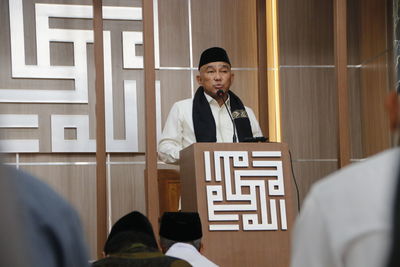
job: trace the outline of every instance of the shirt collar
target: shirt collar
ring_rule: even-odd
[[[217,101],[206,93],[204,91],[204,94],[209,104],[213,103],[218,104]],[[229,107],[230,105],[230,96],[228,93],[228,97],[226,101],[225,102]]]

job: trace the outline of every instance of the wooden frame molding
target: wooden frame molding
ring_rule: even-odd
[[[258,72],[258,80],[259,112],[259,122],[264,136],[269,137],[269,130],[268,107],[268,85],[267,56],[267,40],[266,33],[267,35],[266,24],[266,0],[256,0],[257,20],[257,50]]]
[[[105,125],[104,78],[104,68],[103,45],[103,30],[102,7],[102,0],[93,0],[93,18],[94,38],[95,68],[96,76],[95,80],[96,102],[96,181],[96,198],[97,220],[97,254],[98,258],[102,258],[103,247],[107,237],[107,197],[106,188],[107,184],[106,177],[106,148]]]
[[[350,152],[349,129],[349,103],[347,78],[347,4],[347,0],[333,0],[334,8],[334,46],[335,68],[335,75],[338,98],[338,118],[339,158],[339,169],[350,163]]]
[[[267,43],[267,47],[268,87],[268,105],[269,127],[269,135],[270,141],[277,142],[281,142],[281,107],[280,103],[281,99],[280,94],[279,67],[279,51],[278,18],[278,7],[277,0],[266,0],[266,9]]]
[[[153,0],[143,0],[143,32],[144,36],[143,40],[144,48],[144,69],[145,91],[145,111],[146,145],[146,167],[145,174],[146,196],[146,200],[147,216],[152,224],[154,229],[158,229],[159,205],[158,194],[157,165],[157,156],[156,133],[156,108],[155,93],[155,67],[154,44],[154,33],[153,10]]]

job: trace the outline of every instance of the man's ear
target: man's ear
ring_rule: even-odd
[[[198,75],[200,74],[196,75],[196,79],[199,85],[202,85],[202,80],[200,75]]]

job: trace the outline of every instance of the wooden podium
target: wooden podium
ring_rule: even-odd
[[[288,148],[286,144],[278,143],[195,143],[180,152],[181,193],[182,197],[182,211],[199,211],[202,223],[204,249],[203,254],[221,267],[247,266],[284,267],[289,266],[290,246],[290,236],[295,214],[292,195],[292,184]]]

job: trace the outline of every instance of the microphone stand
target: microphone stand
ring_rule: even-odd
[[[225,93],[222,89],[219,89],[217,92],[217,96],[221,98],[226,109],[231,120],[233,127],[233,143],[235,143],[237,142],[236,129],[236,125],[234,120],[229,109],[228,108],[223,98],[223,97]]]

